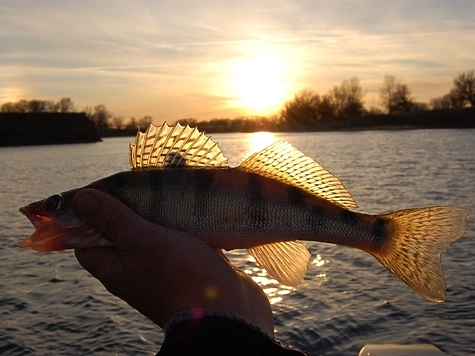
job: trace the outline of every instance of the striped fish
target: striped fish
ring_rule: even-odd
[[[281,283],[292,286],[300,285],[307,270],[310,255],[305,246],[296,240],[325,242],[357,248],[371,254],[421,296],[430,301],[441,302],[446,298],[445,285],[440,255],[466,232],[466,220],[471,211],[462,208],[437,206],[399,211],[383,215],[369,215],[353,211],[357,206],[350,193],[338,179],[314,160],[306,156],[288,143],[278,142],[250,156],[237,167],[230,167],[217,144],[196,129],[179,125],[171,126],[165,124],[161,126],[151,125],[145,133],[139,132],[129,151],[131,169],[96,181],[84,187],[53,195],[19,209],[37,229],[32,235],[19,242],[19,246],[42,251],[50,251],[107,245],[108,241],[87,226],[72,211],[73,196],[81,189],[92,188],[111,194],[147,220],[167,227],[191,233],[213,247],[228,250],[242,248],[247,249],[259,265]]]

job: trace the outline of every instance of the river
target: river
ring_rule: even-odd
[[[30,222],[17,211],[20,206],[75,187],[128,168],[128,143],[133,138],[109,138],[100,143],[68,145],[0,148],[0,265],[0,353],[9,355],[154,354],[159,350],[164,333],[140,314],[106,291],[101,284],[80,267],[71,251],[44,253],[18,248],[17,242],[33,232]],[[248,272],[265,290],[271,301],[275,317],[276,337],[285,343],[314,354],[329,355],[357,355],[360,348],[368,343],[400,342],[407,343],[430,342],[449,355],[475,355],[473,336],[475,328],[475,238],[475,223],[471,216],[467,234],[443,255],[448,297],[445,303],[440,304],[424,301],[397,278],[388,272],[371,256],[358,250],[320,243],[306,243],[312,255],[312,261],[304,283],[296,289],[280,285],[254,264],[245,250],[227,253],[232,262]],[[456,205],[475,211],[475,130],[451,130],[378,131],[333,133],[225,134],[212,135],[234,166],[252,152],[277,139],[289,142],[316,160],[341,179],[359,205],[359,211],[369,213],[386,213],[394,210],[432,205]]]

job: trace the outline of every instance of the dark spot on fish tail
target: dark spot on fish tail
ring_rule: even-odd
[[[342,223],[348,226],[353,226],[357,225],[360,221],[357,215],[349,210],[343,209],[340,214],[340,218]]]
[[[262,186],[261,185],[262,181],[261,177],[255,174],[250,174],[248,179],[249,188],[250,192],[250,196],[248,208],[248,212],[251,224],[255,230],[263,230],[268,223],[268,214],[266,200],[264,199]]]
[[[388,228],[387,222],[386,220],[382,218],[378,218],[374,223],[372,229],[372,241],[374,245],[375,248],[381,247],[387,241],[388,235]]]

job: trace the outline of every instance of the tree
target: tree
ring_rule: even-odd
[[[33,99],[35,100],[30,100],[28,103],[28,112],[34,113],[47,112],[57,112],[57,106],[53,101],[39,100]]]
[[[449,93],[442,96],[437,97],[430,100],[430,107],[434,110],[441,109],[460,108],[464,106],[464,100],[457,94],[455,89],[452,89]]]
[[[364,114],[363,96],[364,94],[358,78],[354,77],[348,80],[344,80],[339,86],[335,86],[329,95],[333,100],[335,116],[343,118],[346,117],[360,117]]]
[[[74,104],[70,98],[63,98],[56,102],[49,100],[40,100],[36,99],[28,100],[23,99],[16,102],[9,102],[2,105],[1,110],[3,112],[32,113],[53,112],[60,112],[64,113],[69,112],[74,112]]]
[[[129,120],[129,122],[125,125],[125,129],[137,129],[138,127],[137,121],[135,117],[131,117]]]
[[[66,113],[75,112],[74,102],[68,97],[62,97],[58,102],[58,111],[62,113]]]
[[[144,116],[143,118],[138,120],[138,125],[141,131],[142,129],[143,131],[147,129],[153,121],[153,118],[150,116]]]
[[[396,80],[395,76],[386,75],[384,79],[383,85],[380,91],[380,96],[383,106],[387,111],[390,114],[408,112],[412,111],[414,108],[414,100],[411,96],[411,93],[407,85],[400,80]]]
[[[454,80],[454,84],[453,93],[459,100],[462,104],[462,107],[469,105],[475,108],[475,78],[474,69],[469,71],[460,73]]]
[[[111,112],[109,112],[105,105],[101,104],[98,105],[94,107],[94,112],[92,115],[92,119],[95,124],[96,128],[99,130],[103,130],[109,128],[110,124],[109,120],[112,116]]]
[[[284,108],[281,113],[281,115],[289,124],[304,127],[309,127],[316,123],[320,118],[317,110],[318,106],[321,101],[320,96],[316,93],[308,89],[304,89],[295,95],[293,100],[285,103]]]
[[[13,102],[9,102],[2,104],[2,105],[0,109],[1,112],[8,113],[14,112],[15,107]]]
[[[113,117],[112,120],[112,127],[119,130],[123,128],[124,122],[123,124],[124,118],[122,117]]]

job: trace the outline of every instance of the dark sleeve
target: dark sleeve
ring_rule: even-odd
[[[309,355],[299,351],[290,349],[285,347],[279,342],[253,324],[236,316],[229,315],[221,313],[215,313],[200,315],[192,315],[191,312],[186,312],[186,314],[176,318],[165,328],[165,339],[161,348],[157,355],[163,356],[170,355],[280,355]]]

